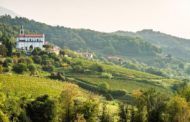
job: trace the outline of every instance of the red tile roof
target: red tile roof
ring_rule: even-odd
[[[21,34],[16,37],[43,37],[43,34]]]

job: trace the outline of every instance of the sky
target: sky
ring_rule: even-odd
[[[144,29],[152,29],[156,31],[160,31],[166,33],[177,36],[190,39],[190,0],[0,0],[0,6],[7,8],[22,16],[52,25],[57,25],[74,28],[82,28],[105,32],[111,32],[119,30],[127,31],[131,31],[135,32]]]

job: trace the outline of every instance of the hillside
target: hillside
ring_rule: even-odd
[[[122,36],[126,36],[137,37],[141,38],[150,43],[162,49],[163,53],[165,53],[165,55],[170,55],[175,58],[178,58],[188,60],[190,59],[190,52],[189,48],[190,44],[190,39],[185,39],[181,38],[166,34],[160,32],[154,31],[150,29],[151,30],[146,29],[148,30],[137,31],[136,33],[122,31],[118,31],[114,33],[112,34],[114,34]]]
[[[73,29],[60,26],[52,26],[24,18],[12,18],[9,16],[4,16],[0,18],[0,24],[1,32],[5,33],[10,36],[16,37],[19,31],[21,25],[24,25],[25,31],[27,33],[46,33],[46,41],[60,46],[60,47],[72,49],[72,50],[86,52],[86,51],[94,53],[96,58],[109,62],[115,63],[124,67],[147,72],[164,76],[170,77],[185,78],[189,77],[189,66],[188,61],[184,61],[189,57],[188,48],[186,47],[183,46],[188,44],[188,41],[157,32],[150,31],[151,33],[155,33],[154,36],[149,36],[146,40],[142,33],[140,36],[140,32],[136,33],[119,31],[114,33],[104,33],[98,32],[91,30],[77,29]],[[122,63],[119,61],[109,60],[108,57],[113,56],[117,58],[121,58]],[[155,37],[163,38],[159,40]],[[162,40],[164,42],[158,42]],[[175,51],[180,50],[182,51]]]
[[[150,122],[157,122],[155,120],[166,122],[173,121],[173,117],[177,117],[171,111],[175,110],[183,108],[183,112],[177,112],[180,113],[189,112],[190,108],[188,108],[189,98],[189,80],[179,80],[170,78],[166,76],[159,71],[153,69],[132,59],[128,59],[135,62],[133,65],[147,68],[147,73],[143,69],[138,71],[121,66],[128,64],[124,60],[123,63],[119,65],[102,59],[97,57],[90,59],[73,50],[62,48],[59,54],[57,54],[51,51],[53,47],[51,44],[45,45],[43,49],[36,48],[29,54],[22,50],[15,49],[15,38],[19,31],[19,26],[9,24],[5,24],[5,20],[9,23],[7,19],[5,19],[3,23],[0,23],[0,40],[2,43],[0,46],[0,121],[5,122],[13,121],[16,122],[71,122],[75,121],[90,122],[127,122],[141,122],[141,118]],[[156,53],[160,53],[158,48],[156,48],[148,43],[139,38],[134,37],[114,36],[110,34],[101,33],[87,30],[76,30],[70,29],[71,33],[79,34],[80,38],[89,36],[86,40],[91,38],[95,39],[100,38],[100,40],[104,38],[101,42],[105,43],[110,40],[110,44],[115,44],[118,40],[135,46],[132,48],[122,50],[133,53],[127,58],[133,57],[140,58],[140,54],[143,56],[160,58]],[[152,47],[151,50],[158,49],[155,53],[145,52],[136,52],[133,50],[139,43],[138,49],[140,49]],[[89,44],[89,47],[94,49],[100,49],[93,46]],[[168,58],[164,60],[169,64],[171,59]],[[30,30],[26,30],[27,33],[35,33]],[[99,37],[93,37],[95,32]],[[155,118],[155,113],[161,117]],[[15,18],[18,19],[30,21],[22,18]],[[103,44],[95,42],[91,44]],[[100,51],[95,51],[97,54],[102,52]],[[172,66],[176,65],[175,63],[170,65]],[[53,29],[55,27],[48,26]],[[34,25],[30,27],[36,27]],[[12,19],[9,20],[11,23]],[[176,109],[175,106],[179,107]],[[134,41],[134,39],[139,41]]]
[[[139,56],[143,58],[143,56],[150,57],[151,57],[155,56],[161,52],[162,51],[158,48],[150,44],[139,38],[127,37],[118,36],[107,33],[102,33],[90,30],[77,29],[73,29],[57,26],[56,27],[33,21],[34,20],[29,20],[25,18],[18,18],[12,19],[7,16],[5,16],[0,18],[0,23],[6,24],[8,25],[20,27],[22,24],[26,30],[30,30],[30,32],[37,33],[35,32],[41,33],[45,33],[46,35],[46,40],[50,42],[60,46],[61,47],[69,48],[73,50],[81,50],[85,51],[89,50],[95,52],[99,55],[120,55],[124,56],[137,57]]]
[[[47,94],[52,97],[56,97],[56,96],[60,95],[61,91],[63,90],[63,86],[67,83],[64,82],[64,83],[58,81],[52,80],[46,78],[30,77],[32,76],[22,75],[4,75],[0,74],[0,82],[2,90],[6,93],[4,94],[8,94],[12,95],[16,93],[16,96],[19,97],[30,97],[35,98],[38,96],[44,95]]]

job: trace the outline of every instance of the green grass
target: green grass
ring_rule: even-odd
[[[111,65],[105,64],[100,62],[99,64],[104,68],[105,72],[109,72],[113,74],[117,74],[123,76],[127,76],[129,78],[134,78],[149,79],[160,79],[163,77],[155,75],[143,72],[130,69],[125,68],[117,65]],[[92,61],[78,58],[73,58],[72,61],[75,62],[82,62],[82,63],[86,68],[90,67],[90,65],[97,63],[96,61]]]
[[[162,77],[154,75],[147,73],[134,70],[125,68],[117,65],[103,65],[106,71],[116,74],[123,75],[121,76],[126,76],[130,78],[134,78],[149,79],[161,79]]]
[[[132,90],[136,90],[140,89],[143,90],[147,90],[151,88],[153,88],[158,91],[162,92],[166,92],[171,93],[171,88],[170,90],[169,84],[172,84],[173,82],[168,83],[167,85],[163,85],[157,82],[153,81],[146,82],[142,80],[135,81],[137,80],[133,79],[114,79],[116,78],[112,79],[100,78],[99,76],[93,75],[87,75],[89,76],[81,75],[75,75],[74,77],[76,78],[84,81],[91,84],[98,85],[104,82],[108,83],[110,87],[111,90],[115,90],[124,89],[128,91],[130,93],[134,91]],[[169,81],[171,80],[169,79],[168,79]]]
[[[59,81],[52,80],[44,78],[33,77],[24,75],[0,75],[0,80],[2,91],[9,94],[9,95],[20,96],[30,97],[34,98],[41,95],[47,94],[52,97],[56,97],[57,96],[61,93],[63,86],[66,83],[63,83]]]

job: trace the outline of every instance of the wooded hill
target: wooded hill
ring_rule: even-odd
[[[46,36],[46,40],[59,46],[69,48],[73,50],[88,50],[96,52],[99,55],[116,55],[131,56],[131,57],[136,56],[145,57],[143,56],[150,57],[151,57],[161,53],[161,50],[155,46],[152,45],[146,42],[140,38],[134,37],[126,37],[114,35],[113,34],[97,32],[92,30],[77,29],[73,29],[60,26],[52,26],[42,23],[37,22],[33,20],[29,20],[25,18],[14,18],[14,19],[9,16],[4,16],[0,18],[0,23],[1,23],[13,26],[19,28],[22,24],[26,30],[28,30],[33,33],[44,33]]]

